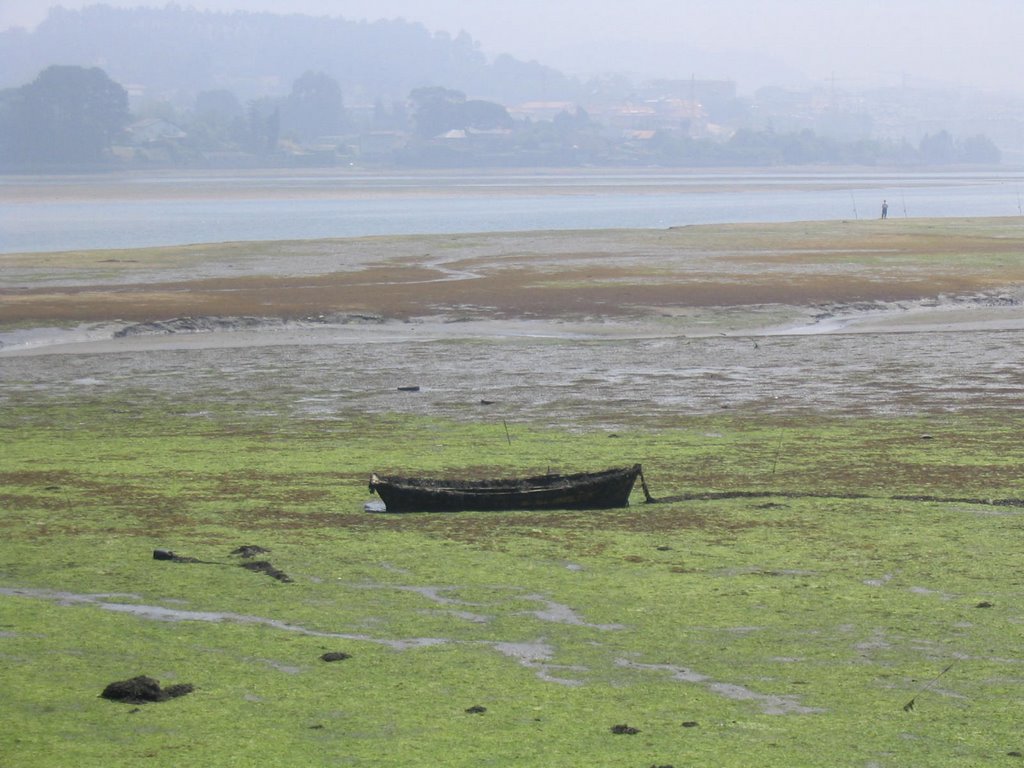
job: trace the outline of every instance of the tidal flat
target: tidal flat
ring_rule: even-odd
[[[19,766],[77,765],[718,766],[1020,765],[1022,583],[1018,544],[1024,522],[1018,395],[1024,221],[1001,220],[910,222],[741,226],[648,233],[543,233],[518,245],[514,235],[197,247],[180,250],[0,257],[7,343],[1,350],[0,681],[5,692],[0,759]],[[636,491],[629,508],[597,512],[384,514],[365,512],[371,471],[475,476],[593,469],[641,461],[655,504]],[[194,690],[168,701],[128,705],[99,698],[106,685],[140,675]],[[181,317],[260,318],[256,324],[191,331],[167,322]],[[19,343],[27,329],[45,329],[45,343]],[[446,279],[426,254],[443,250]],[[246,275],[224,276],[244,258]]]

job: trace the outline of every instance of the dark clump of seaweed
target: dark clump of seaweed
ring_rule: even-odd
[[[619,735],[634,735],[640,732],[638,728],[624,724],[618,724],[611,727],[611,733]]]
[[[158,680],[142,675],[125,680],[112,682],[106,686],[100,696],[108,700],[134,704],[139,704],[165,701],[191,693],[194,689],[193,684],[179,684],[170,686],[166,688],[161,687]]]
[[[346,660],[351,658],[351,654],[344,652],[327,652],[320,656],[321,661],[332,662]]]

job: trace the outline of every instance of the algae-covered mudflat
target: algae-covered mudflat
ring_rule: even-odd
[[[1021,764],[1022,592],[1019,553],[1024,511],[1018,399],[1024,223],[1013,219],[721,227],[663,232],[552,233],[222,246],[4,258],[0,499],[0,682],[4,691],[0,765],[714,766],[944,766]],[[630,507],[614,511],[395,515],[364,512],[370,472],[395,470],[472,476],[592,469],[641,461],[655,504],[636,491]],[[162,703],[120,703],[99,697],[109,683],[140,675],[194,690]]]

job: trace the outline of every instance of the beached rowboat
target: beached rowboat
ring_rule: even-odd
[[[638,476],[642,477],[641,464],[628,467],[587,473],[567,474],[549,474],[519,479],[453,480],[372,475],[369,490],[378,494],[389,512],[537,510],[566,509],[604,509],[627,506],[630,494]]]

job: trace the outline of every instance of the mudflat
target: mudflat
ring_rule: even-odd
[[[393,320],[605,322],[669,325],[675,334],[706,330],[709,311],[725,310],[732,325],[746,318],[751,330],[838,314],[862,315],[864,310],[892,309],[890,321],[920,323],[922,314],[936,320],[934,311],[972,306],[972,317],[939,315],[938,322],[1016,321],[1016,292],[1024,279],[1024,218],[810,222],[681,227],[664,230],[614,230],[381,237],[322,241],[235,243],[130,250],[1,255],[0,260],[0,323],[11,327],[123,321],[130,324],[181,317],[238,316],[297,319],[339,314],[371,314]]]
[[[475,418],[482,401],[503,418],[618,427],[624,419],[665,424],[683,416],[728,408],[756,414],[793,412],[848,415],[911,414],[1014,407],[1024,378],[1015,362],[1024,321],[1024,218],[809,222],[686,227],[672,229],[473,234],[288,242],[233,243],[120,251],[0,255],[0,355],[12,380],[56,394],[100,381],[107,391],[129,390],[141,381],[171,394],[215,388],[241,400],[269,387],[298,392],[300,409],[358,408],[363,412],[416,411],[447,418]],[[418,397],[395,402],[397,387],[419,386]]]
[[[7,447],[0,476],[4,677],[9,699],[0,751],[23,766],[77,765],[380,764],[409,765],[719,765],[814,766],[1010,764],[1020,760],[1019,563],[1023,220],[998,219],[753,225],[636,232],[564,232],[243,244],[0,257],[0,421]],[[489,478],[612,466],[639,460],[658,502],[609,511],[381,515],[364,512],[371,471]],[[131,705],[101,697],[128,682]]]

